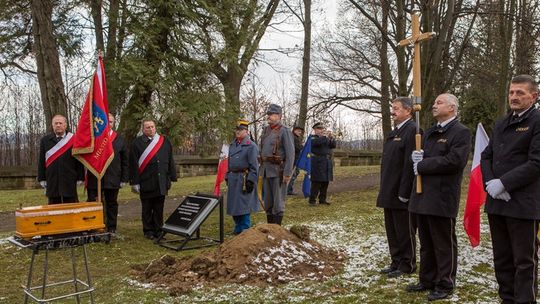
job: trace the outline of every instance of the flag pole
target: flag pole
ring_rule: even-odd
[[[101,179],[102,179],[101,177],[97,177],[97,202],[101,203],[101,190],[102,192],[101,185]]]

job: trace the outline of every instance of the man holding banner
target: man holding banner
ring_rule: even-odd
[[[331,158],[332,149],[336,148],[336,142],[331,132],[327,131],[325,127],[321,122],[317,122],[313,126],[314,133],[311,140],[311,169],[310,174],[311,182],[309,202],[310,205],[316,205],[318,198],[319,204],[330,205],[327,199],[327,191],[329,184],[329,182],[333,180],[333,166]]]
[[[123,136],[112,130],[115,123],[115,119],[113,115],[109,113],[108,116],[108,120],[111,128],[109,132],[110,140],[112,142],[114,153],[114,157],[106,171],[101,181],[105,205],[106,223],[107,230],[112,233],[116,232],[117,225],[118,207],[117,196],[118,198],[119,189],[129,182],[128,164],[129,160],[127,145]],[[92,202],[96,201],[97,195],[97,179],[94,174],[88,171],[87,180],[87,189],[88,197],[87,201]]]
[[[78,202],[77,188],[77,184],[82,182],[84,178],[83,166],[72,156],[73,138],[73,134],[67,131],[67,119],[61,115],[55,115],[52,119],[52,126],[54,133],[45,136],[41,139],[38,166],[38,181],[45,191],[49,204],[66,203]]]
[[[538,257],[538,222],[540,218],[540,112],[534,106],[539,94],[538,85],[532,76],[520,75],[512,78],[509,90],[508,101],[512,112],[495,123],[492,136],[487,147],[481,155],[481,167],[483,179],[488,193],[485,210],[487,212],[492,239],[495,273],[499,287],[498,293],[503,303],[536,303],[537,293]]]
[[[142,122],[142,135],[136,138],[133,143],[130,153],[130,182],[132,186],[132,191],[140,195],[142,206],[142,219],[144,236],[149,239],[153,239],[159,237],[163,223],[163,211],[164,201],[172,182],[176,182],[177,178],[175,165],[173,157],[172,145],[168,139],[161,135],[157,134],[155,121],[151,119],[144,119]]]

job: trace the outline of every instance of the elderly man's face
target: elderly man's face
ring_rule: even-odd
[[[436,99],[432,107],[432,111],[433,117],[437,119],[437,121],[442,122],[449,119],[450,118],[455,115],[455,105],[454,105],[450,102],[448,100],[446,96],[441,94]]]
[[[52,120],[52,127],[55,134],[60,136],[64,134],[67,128],[67,121],[65,117],[61,116],[54,116]]]
[[[268,123],[272,125],[278,123],[281,119],[281,115],[279,114],[273,113],[271,114],[267,114],[267,119]]]
[[[410,117],[411,117],[411,113],[412,109],[405,109],[400,101],[394,101],[392,104],[391,114],[395,124],[399,124],[404,121]]]
[[[114,127],[115,123],[115,119],[114,114],[113,116],[110,112],[108,116],[109,125],[111,129]]]
[[[242,139],[246,137],[248,132],[246,129],[236,129],[235,132],[235,137],[238,139]]]

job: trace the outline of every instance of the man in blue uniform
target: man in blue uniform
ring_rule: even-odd
[[[488,193],[485,210],[487,212],[492,239],[495,273],[499,288],[499,295],[503,303],[536,303],[537,296],[538,256],[538,224],[540,217],[540,113],[534,106],[539,94],[538,86],[533,77],[526,75],[518,75],[511,80],[508,96],[508,100],[511,112],[496,122],[488,145],[481,155],[481,168],[484,182]]]
[[[259,211],[259,205],[257,196],[256,187],[258,176],[258,149],[255,143],[251,141],[248,135],[248,122],[244,120],[239,120],[235,132],[235,138],[229,147],[228,164],[228,171],[226,175],[226,179],[228,188],[227,197],[227,214],[231,215],[235,223],[234,234],[239,234],[243,231],[251,227],[250,213]]]
[[[329,182],[333,180],[333,166],[331,158],[331,150],[336,147],[336,142],[331,132],[327,131],[322,123],[318,122],[312,127],[315,133],[312,137],[311,142],[311,183],[309,203],[311,205],[316,205],[317,197],[320,204],[330,205],[327,199],[327,191],[329,184]]]

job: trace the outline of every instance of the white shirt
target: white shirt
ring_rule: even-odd
[[[441,127],[444,127],[452,121],[458,117],[456,116],[454,116],[449,119],[439,123],[437,125]]]
[[[395,127],[398,129],[400,129],[404,124],[410,120],[412,119],[410,118],[409,118],[404,121],[400,123]]]

